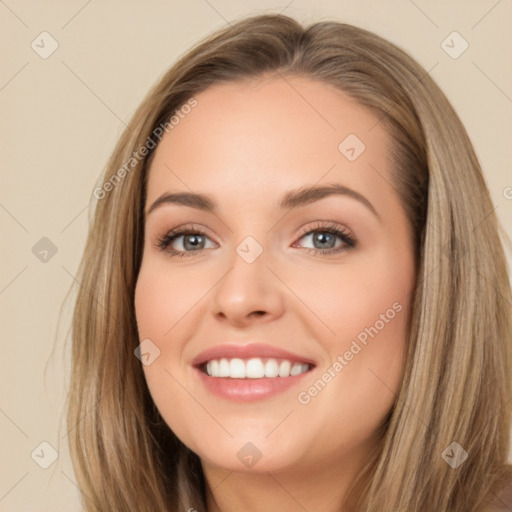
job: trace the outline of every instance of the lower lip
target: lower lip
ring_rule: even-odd
[[[240,379],[216,377],[212,377],[204,373],[196,367],[195,370],[208,391],[223,398],[236,401],[246,402],[266,399],[288,390],[299,383],[303,377],[310,374],[311,370],[298,375],[287,377],[283,377],[252,379],[248,378],[244,379]]]

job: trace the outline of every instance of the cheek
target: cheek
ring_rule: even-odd
[[[391,405],[402,379],[407,343],[407,324],[411,311],[414,271],[412,257],[388,253],[374,260],[372,265],[362,264],[359,268],[354,267],[344,278],[345,292],[338,295],[342,304],[339,304],[337,316],[332,318],[333,329],[336,333],[336,341],[331,344],[330,351],[333,362],[341,355],[343,368],[339,373],[336,384],[331,388],[333,393],[344,397],[346,407],[355,413],[366,411],[366,421],[375,426],[385,414]],[[365,422],[363,413],[360,420]]]
[[[315,417],[322,420],[316,427],[325,433],[327,438],[334,439],[342,432],[355,444],[362,442],[379,426],[391,408],[402,379],[405,360],[407,322],[410,312],[410,301],[409,290],[403,278],[398,281],[394,275],[376,280],[367,274],[373,274],[367,268],[365,273],[345,277],[343,281],[347,294],[337,292],[337,307],[332,307],[332,316],[324,318],[336,335],[324,337],[324,345],[329,354],[331,362],[324,369],[324,373],[308,382],[301,388],[302,394],[297,397],[303,411],[305,423]]]
[[[152,399],[164,420],[172,431],[182,439],[186,436],[187,422],[183,419],[187,415],[172,413],[177,410],[185,411],[190,405],[179,384],[181,379],[175,370],[175,365],[179,364],[181,351],[179,343],[172,343],[166,342],[174,332],[174,340],[179,327],[173,327],[185,313],[180,311],[180,299],[182,295],[178,285],[160,267],[157,261],[153,264],[147,260],[142,267],[137,281],[134,298],[139,340],[150,339],[156,346],[158,355],[151,363],[143,366],[143,371]]]
[[[358,339],[362,342],[374,336],[381,336],[385,338],[394,338],[393,334],[399,334],[402,330],[402,325],[406,322],[408,314],[408,307],[410,300],[410,289],[406,282],[399,276],[381,274],[372,276],[372,272],[366,271],[359,280],[353,275],[347,283],[347,293],[343,295],[342,304],[338,311],[337,322],[334,328],[341,337],[341,341],[345,340],[347,336]]]
[[[142,265],[138,278],[135,291],[135,307],[139,336],[164,340],[171,335],[171,331],[179,320],[189,312],[197,301],[197,290],[187,281],[176,272],[172,272],[158,261],[150,258]]]
[[[358,260],[356,264],[329,275],[324,282],[328,283],[323,300],[317,299],[316,306],[319,315],[329,327],[332,335],[324,336],[324,346],[329,353],[331,364],[337,361],[341,364],[332,370],[336,376],[330,389],[325,395],[326,402],[339,403],[340,410],[347,407],[355,412],[363,407],[373,419],[384,413],[392,400],[401,380],[407,343],[407,323],[410,315],[414,275],[413,257],[408,253],[400,255],[388,249],[372,255],[372,261]],[[308,297],[319,297],[318,292]]]
[[[408,254],[400,255],[386,248],[368,255],[355,255],[346,265],[334,266],[326,266],[294,279],[293,286],[310,310],[316,313],[316,317],[321,321],[323,333],[328,329],[330,334],[319,334],[319,339],[324,339],[331,349],[342,350],[346,344],[359,335],[361,339],[369,336],[368,331],[374,332],[373,326],[379,331],[386,332],[393,338],[392,333],[398,334],[408,315],[408,305],[411,299],[414,272],[412,259]],[[288,280],[293,279],[291,275]]]
[[[158,401],[154,395],[160,389],[168,388],[168,383],[162,382],[170,378],[165,371],[165,360],[169,350],[169,344],[164,344],[166,333],[173,327],[173,306],[170,302],[173,296],[171,283],[167,283],[157,267],[146,261],[141,268],[136,285],[134,300],[139,339],[140,341],[148,339],[156,346],[158,355],[151,364],[142,366],[152,395],[158,406]]]

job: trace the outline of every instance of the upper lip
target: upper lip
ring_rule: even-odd
[[[263,343],[253,343],[242,345],[238,343],[228,343],[209,348],[203,351],[194,358],[191,364],[194,366],[199,366],[211,360],[225,358],[229,359],[234,358],[246,359],[251,358],[276,358],[289,360],[291,362],[308,363],[314,366],[316,363],[310,358],[296,354],[287,350]]]

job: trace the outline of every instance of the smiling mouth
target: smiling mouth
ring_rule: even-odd
[[[315,367],[312,364],[295,362],[286,359],[270,358],[250,358],[246,359],[236,358],[221,358],[219,359],[213,359],[200,365],[200,370],[205,374],[211,377],[218,378],[247,379],[282,378],[291,377],[305,373]]]

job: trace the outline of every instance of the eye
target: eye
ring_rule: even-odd
[[[162,237],[158,238],[156,245],[160,250],[168,252],[172,256],[188,257],[193,255],[192,253],[201,251],[204,247],[205,241],[209,239],[205,233],[199,228],[192,226],[184,226],[184,227],[173,230],[167,233]],[[182,240],[178,245],[182,246],[183,250],[177,250],[169,247],[181,238]]]
[[[356,246],[356,241],[348,229],[335,223],[326,223],[320,222],[316,225],[305,229],[300,239],[310,238],[311,242],[317,247],[311,248],[304,248],[310,252],[316,255],[329,255],[349,250]],[[342,241],[336,248],[337,239]]]
[[[356,241],[348,229],[335,223],[328,223],[320,222],[311,228],[311,226],[304,230],[299,240],[310,237],[313,244],[319,247],[309,248],[304,249],[315,254],[322,255],[328,255],[349,250],[356,246]],[[189,257],[207,248],[205,245],[207,241],[211,241],[204,231],[200,228],[192,225],[188,225],[166,233],[165,235],[157,239],[156,245],[161,250],[167,252],[170,256]],[[171,247],[180,239],[182,239],[178,245],[179,249]],[[337,238],[341,243],[336,247]],[[297,241],[292,247],[297,247]]]

